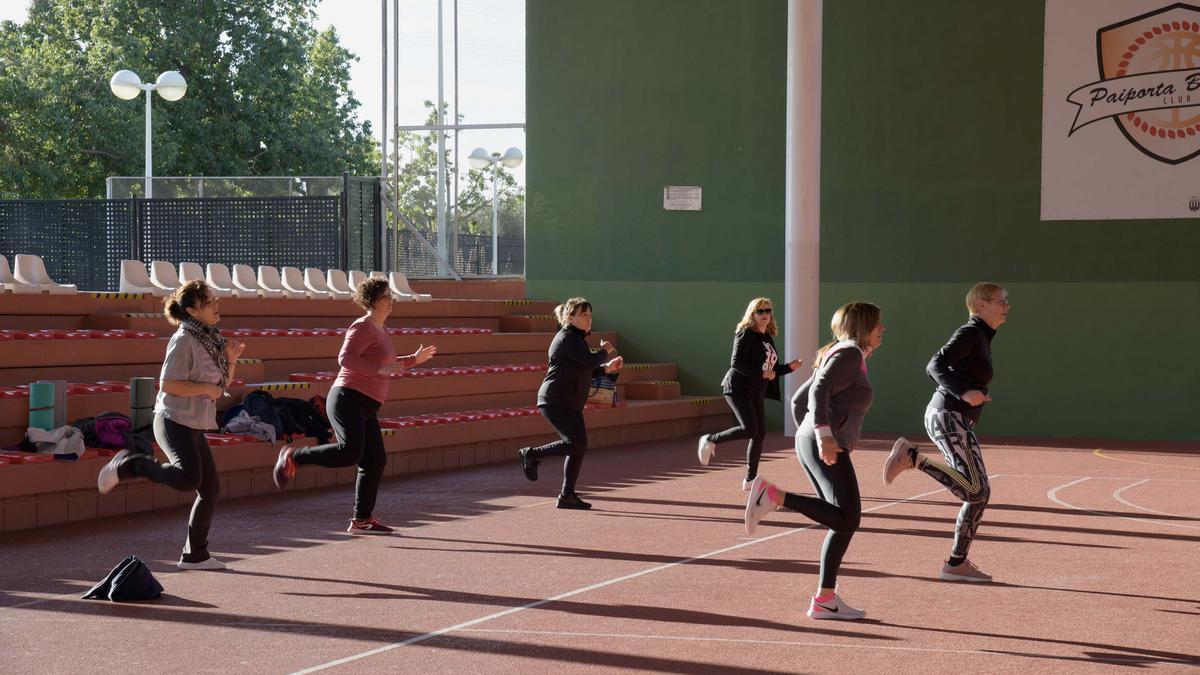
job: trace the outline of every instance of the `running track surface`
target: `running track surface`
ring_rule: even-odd
[[[580,485],[596,504],[592,512],[557,511],[552,502],[560,476],[557,461],[543,462],[540,483],[526,483],[516,463],[393,478],[383,484],[377,515],[402,528],[396,537],[352,537],[343,533],[351,501],[350,487],[221,502],[212,531],[212,549],[231,566],[224,572],[175,572],[186,514],[183,508],[3,536],[0,556],[0,672],[489,672],[946,672],[1192,670],[1200,664],[1200,454],[988,445],[984,449],[994,495],[970,557],[998,580],[989,586],[942,582],[935,578],[949,547],[958,502],[925,475],[909,471],[888,487],[878,477],[887,444],[870,440],[854,453],[866,512],[841,574],[843,596],[869,613],[865,622],[812,622],[803,613],[814,586],[822,531],[794,512],[770,515],[752,538],[743,532],[740,449],[724,444],[710,468],[697,466],[693,441],[627,446],[592,453]],[[147,560],[167,591],[159,601],[126,605],[78,599],[90,585],[131,552]],[[786,487],[810,491],[786,438],[772,435],[761,473]]]

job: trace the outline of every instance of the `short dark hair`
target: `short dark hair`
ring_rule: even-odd
[[[365,280],[359,284],[352,298],[354,302],[365,310],[370,311],[375,303],[390,292],[388,280],[372,277]]]

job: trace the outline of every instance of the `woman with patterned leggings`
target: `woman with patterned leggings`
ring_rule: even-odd
[[[988,394],[988,386],[993,376],[991,342],[998,327],[1005,322],[1010,308],[1007,291],[996,283],[982,282],[974,285],[965,297],[970,318],[931,359],[925,370],[938,385],[925,413],[924,421],[927,434],[940,450],[945,463],[920,455],[917,447],[902,437],[897,440],[884,466],[884,482],[890,484],[901,472],[914,468],[926,473],[964,502],[957,519],[954,542],[950,557],[943,566],[939,577],[944,580],[978,582],[991,582],[992,578],[966,559],[990,496],[990,488],[980,446],[973,430],[980,419],[983,407],[991,398]]]

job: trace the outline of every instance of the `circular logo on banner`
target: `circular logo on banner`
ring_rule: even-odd
[[[1114,122],[1129,141],[1142,152],[1162,162],[1178,164],[1200,155],[1200,72],[1193,74],[1187,72],[1200,69],[1200,8],[1180,3],[1100,29],[1096,34],[1100,72],[1103,80],[1129,78],[1128,101],[1138,99],[1138,109],[1113,116]],[[1136,88],[1147,81],[1146,76],[1178,76],[1178,84],[1153,90]]]

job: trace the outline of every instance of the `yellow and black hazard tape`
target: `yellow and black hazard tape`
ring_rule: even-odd
[[[292,382],[271,382],[259,383],[251,385],[255,390],[269,391],[290,390],[306,388],[311,384],[307,382]]]
[[[681,384],[677,381],[667,380],[660,380],[656,381],[652,381],[650,384],[659,385],[677,385]]]
[[[90,294],[93,299],[104,299],[108,300],[115,299],[142,299],[146,298],[148,294],[144,293],[112,292],[93,292]]]
[[[393,436],[397,434],[398,429],[394,428],[381,428],[382,435],[386,437],[389,436]]]
[[[135,319],[156,318],[160,318],[165,319],[161,313],[147,312],[135,312],[131,313],[123,313],[121,317],[126,318]]]
[[[652,367],[647,364],[627,364],[623,366],[623,370],[628,371],[643,371],[648,370]]]
[[[555,318],[553,315],[545,314],[539,314],[535,315],[526,315],[524,318],[539,320],[552,320]]]
[[[510,299],[504,301],[506,306],[528,306],[533,304],[533,301],[529,300],[521,299]]]
[[[262,363],[262,359],[252,358],[240,358],[235,362],[239,365],[253,365]]]
[[[691,403],[698,406],[703,405],[710,405],[716,403],[720,400],[714,397],[706,397],[704,398],[691,399]]]

